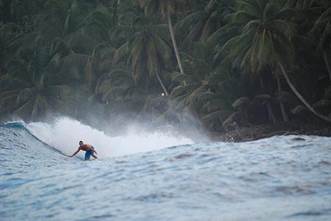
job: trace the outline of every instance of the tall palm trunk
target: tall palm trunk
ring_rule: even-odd
[[[184,70],[183,69],[182,64],[178,50],[178,49],[175,37],[172,23],[171,16],[170,12],[168,10],[167,14],[168,26],[170,34],[174,49],[177,61],[180,71],[181,74],[184,74]]]
[[[156,74],[157,79],[159,82],[166,96],[170,95],[169,94],[163,82],[162,81],[162,80],[158,72],[154,73]]]
[[[285,78],[287,83],[291,89],[301,102],[305,105],[308,110],[312,112],[315,116],[327,122],[331,123],[331,119],[325,116],[320,114],[308,103],[296,89],[295,87],[290,80],[285,70],[285,69],[282,64],[279,63],[279,68],[280,66],[281,71]]]
[[[326,65],[329,76],[329,80],[331,81],[331,69],[328,59],[327,53],[324,49],[323,51],[323,58]]]
[[[280,98],[279,103],[282,116],[284,122],[287,122],[288,121],[288,117],[283,103],[281,100]],[[276,78],[278,91],[278,93],[280,96],[282,91],[281,85],[280,78],[278,73],[275,74]]]

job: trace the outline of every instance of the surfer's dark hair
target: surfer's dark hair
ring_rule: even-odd
[[[79,141],[79,143],[83,143],[83,141]]]

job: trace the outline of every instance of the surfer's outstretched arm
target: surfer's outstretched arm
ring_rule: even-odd
[[[78,148],[78,150],[69,157],[71,157],[75,156],[80,150],[80,148]]]

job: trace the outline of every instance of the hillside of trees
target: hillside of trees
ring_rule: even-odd
[[[79,119],[87,119],[92,115],[106,123],[146,119],[151,123],[166,122],[182,124],[194,117],[209,131],[223,131],[245,126],[266,124],[271,125],[283,122],[331,122],[331,0],[135,0],[0,0],[0,115],[3,120],[15,115],[27,121],[43,120],[51,114],[67,115]]]

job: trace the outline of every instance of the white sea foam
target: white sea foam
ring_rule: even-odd
[[[78,121],[67,117],[57,118],[51,125],[50,123],[36,122],[27,124],[26,127],[37,137],[46,143],[58,149],[67,155],[72,154],[77,149],[79,140],[82,140],[86,143],[93,145],[101,158],[107,157],[124,155],[161,149],[167,147],[194,143],[191,139],[178,134],[174,134],[169,131],[162,131],[148,132],[142,128],[136,127],[138,126],[133,127],[124,134],[120,136],[113,137],[109,136],[102,131],[93,128]]]

